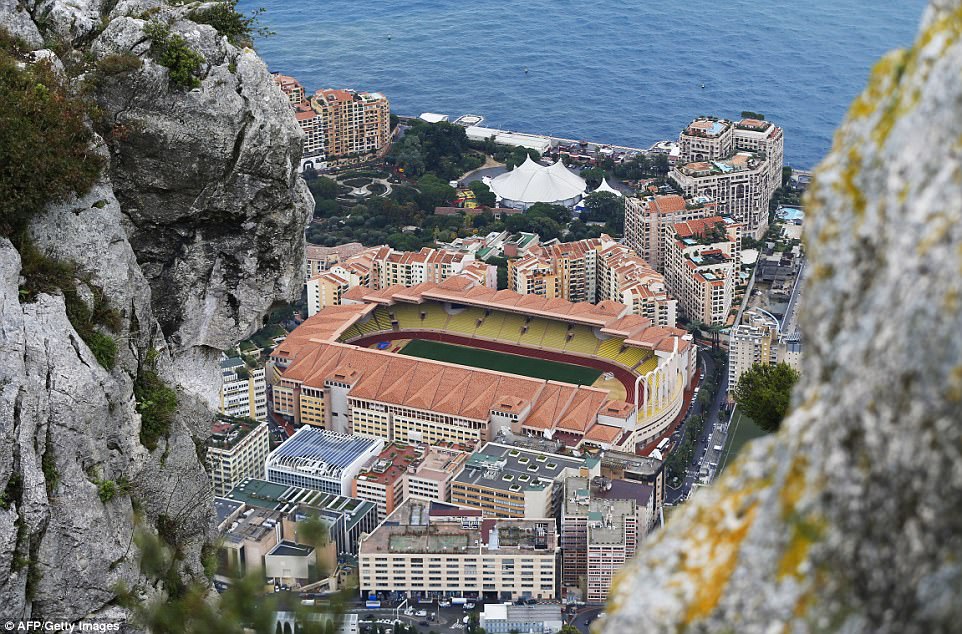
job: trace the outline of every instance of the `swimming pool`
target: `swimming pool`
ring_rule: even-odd
[[[797,208],[783,207],[778,212],[778,216],[783,219],[791,221],[798,220],[804,220],[805,215],[803,211]]]

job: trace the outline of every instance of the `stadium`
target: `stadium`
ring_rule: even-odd
[[[617,302],[579,303],[487,288],[466,277],[453,277],[441,283],[426,283],[411,287],[393,286],[378,291],[357,286],[345,294],[340,305],[325,308],[304,322],[271,354],[270,374],[274,412],[298,424],[313,424],[339,432],[427,442],[485,442],[507,433],[557,439],[573,449],[614,448],[630,451],[657,441],[669,431],[681,411],[695,369],[696,349],[685,330],[653,326],[648,318],[630,314],[630,308]]]

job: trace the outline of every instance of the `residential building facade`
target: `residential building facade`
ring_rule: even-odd
[[[653,492],[651,487],[640,483],[625,481],[613,481],[600,476],[591,479],[582,477],[565,479],[565,497],[561,512],[562,586],[570,592],[577,592],[587,603],[605,603],[613,577],[636,553],[638,545],[648,532],[654,516]]]
[[[267,404],[265,370],[261,368],[249,369],[243,359],[235,357],[221,360],[222,385],[220,397],[220,412],[227,416],[265,421],[267,417]]]
[[[777,362],[777,356],[780,327],[778,320],[768,312],[756,308],[745,311],[742,317],[742,322],[731,331],[729,346],[729,391],[733,391],[741,375],[756,363],[773,364]]]
[[[630,306],[632,314],[650,318],[655,325],[674,328],[676,317],[676,301],[668,294],[664,278],[629,248],[618,243],[606,234],[600,237],[573,242],[534,246],[528,249],[526,255],[508,262],[508,288],[520,294],[564,299],[573,302],[586,302],[595,303],[607,300],[616,301]]]
[[[308,309],[309,316],[328,306],[340,304],[345,293],[352,288],[361,287],[379,290],[393,285],[412,286],[428,282],[439,283],[454,276],[463,275],[489,288],[497,288],[497,267],[477,260],[473,253],[452,251],[425,247],[417,252],[398,251],[386,246],[365,249],[317,274],[307,281]]]
[[[672,233],[674,225],[678,223],[716,215],[717,207],[708,197],[698,197],[691,199],[672,194],[651,196],[644,198],[626,197],[624,244],[632,249],[658,272],[664,274],[666,258],[665,253],[666,237]]]
[[[216,420],[211,427],[211,435],[207,441],[206,461],[214,495],[222,497],[244,479],[262,474],[269,451],[269,430],[266,422],[250,422],[243,420]]]
[[[325,168],[334,163],[349,163],[369,158],[389,148],[390,134],[390,104],[383,94],[375,92],[361,92],[344,89],[322,89],[308,96],[302,85],[294,78],[274,73],[274,81],[287,96],[292,106],[295,118],[305,134],[302,167],[316,169]]]
[[[410,597],[476,596],[484,600],[510,600],[519,598],[552,599],[556,594],[558,543],[554,519],[482,519],[480,512],[461,509],[451,505],[412,499],[406,502],[361,542],[358,557],[361,594],[391,592],[402,593]]]
[[[668,174],[686,197],[707,196],[717,202],[717,213],[730,216],[745,225],[747,234],[759,239],[765,234],[768,226],[769,204],[774,193],[780,186],[783,163],[783,134],[780,128],[767,121],[748,119],[736,122],[710,117],[703,117],[693,121],[679,136],[682,159]]]
[[[674,224],[673,235],[666,236],[666,279],[672,295],[677,298],[689,321],[709,325],[722,325],[727,322],[732,305],[736,280],[740,270],[741,224],[718,216],[714,216]]]

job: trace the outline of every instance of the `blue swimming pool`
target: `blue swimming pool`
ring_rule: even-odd
[[[784,207],[779,210],[778,214],[780,218],[791,221],[798,220],[803,220],[805,215],[803,211],[799,209],[795,208]]]

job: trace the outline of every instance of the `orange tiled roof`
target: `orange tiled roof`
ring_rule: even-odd
[[[595,424],[585,433],[584,437],[586,440],[609,443],[613,443],[623,431],[620,427],[616,427],[600,424]]]

